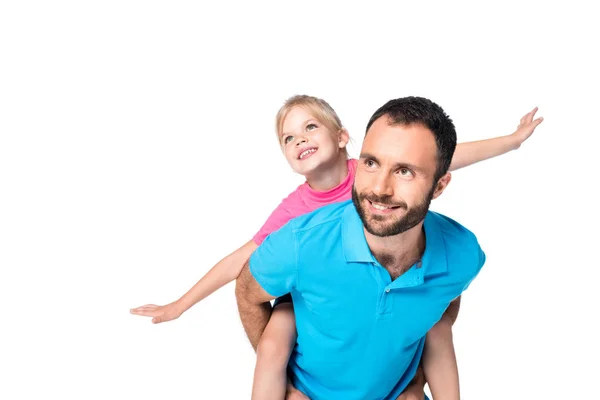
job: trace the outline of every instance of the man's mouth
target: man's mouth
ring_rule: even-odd
[[[301,160],[305,159],[309,157],[317,151],[317,148],[311,148],[303,151],[298,157],[299,160]]]
[[[373,202],[369,200],[367,200],[373,210],[377,211],[380,213],[390,213],[394,210],[400,207],[401,206],[393,205],[388,205],[380,203]]]

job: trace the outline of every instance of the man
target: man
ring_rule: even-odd
[[[294,305],[298,338],[289,362],[292,384],[312,399],[396,399],[413,379],[420,361],[427,332],[437,322],[453,300],[459,297],[482,267],[486,258],[473,234],[449,218],[428,211],[431,200],[441,195],[451,179],[448,169],[456,144],[456,134],[452,121],[438,105],[426,99],[410,97],[390,101],[375,112],[368,124],[354,183],[352,201],[330,205],[295,219],[268,237],[254,253],[238,279],[236,293],[242,322],[255,348],[271,313],[269,300],[291,292]]]

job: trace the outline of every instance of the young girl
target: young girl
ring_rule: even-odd
[[[291,219],[328,204],[351,199],[351,193],[357,161],[348,157],[346,146],[349,140],[349,136],[336,113],[324,100],[308,96],[295,96],[287,100],[276,116],[276,127],[278,139],[285,157],[294,171],[306,177],[306,181],[293,192],[276,208],[260,230],[251,240],[219,262],[179,300],[164,306],[146,305],[130,310],[133,314],[152,317],[153,324],[174,320],[191,307],[218,289],[237,278],[243,266],[253,252],[271,232],[276,231]],[[257,358],[252,395],[252,399],[283,399],[286,394],[286,369],[289,356],[296,340],[296,334],[292,304],[281,302],[274,309],[257,349]],[[423,369],[434,400],[459,399],[458,373],[452,340],[451,326],[454,318],[445,316],[427,335],[423,359]],[[451,171],[497,156],[518,148],[533,132],[543,118],[533,120],[537,107],[523,117],[516,131],[510,135],[487,140],[458,144],[450,167]]]

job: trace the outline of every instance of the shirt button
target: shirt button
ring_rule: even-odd
[[[386,293],[389,293],[390,291],[389,287],[388,289],[387,287],[385,290]]]

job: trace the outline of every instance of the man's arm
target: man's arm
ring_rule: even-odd
[[[451,325],[454,325],[458,316],[461,300],[461,296],[459,296],[451,302],[446,310],[443,315],[442,318],[446,318],[450,321]]]
[[[415,376],[408,386],[396,400],[420,400],[424,399],[425,394],[424,393],[425,379],[422,367],[419,365]]]
[[[452,326],[455,322],[457,318],[460,305],[460,295],[449,304],[441,319],[432,328],[427,334],[425,345],[421,361],[427,383],[434,398],[455,399],[460,399],[460,390],[458,369],[453,341]]]
[[[241,320],[244,328],[253,348],[256,351],[259,341],[270,317],[272,311],[270,301],[274,296],[269,295],[257,282],[252,275],[250,271],[248,262],[246,262],[236,282],[236,287],[235,291],[238,308]]]

